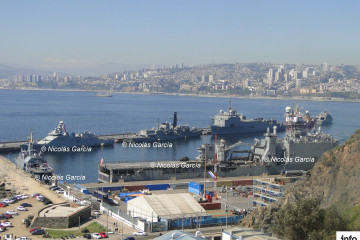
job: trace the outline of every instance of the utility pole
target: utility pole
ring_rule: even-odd
[[[109,230],[108,225],[108,220],[109,214],[109,210],[107,208],[107,235],[110,233],[108,233],[109,231],[108,228]]]
[[[121,240],[123,240],[123,220],[120,222],[122,223],[121,228]]]
[[[226,230],[228,227],[228,189],[226,185],[226,204],[225,208],[226,214]]]

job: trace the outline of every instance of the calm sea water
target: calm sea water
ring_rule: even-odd
[[[35,139],[40,139],[46,136],[50,130],[56,127],[59,121],[64,121],[68,131],[81,132],[86,130],[100,134],[107,134],[133,132],[154,127],[159,117],[160,122],[171,122],[174,110],[178,112],[179,124],[200,127],[207,127],[210,123],[210,117],[214,116],[220,109],[226,110],[230,99],[235,109],[249,118],[272,118],[283,121],[285,108],[293,103],[302,107],[303,111],[309,110],[311,115],[316,115],[325,109],[333,115],[335,119],[331,126],[323,127],[323,131],[332,135],[343,143],[356,129],[360,128],[360,103],[333,102],[292,101],[256,99],[187,97],[158,95],[116,94],[110,98],[96,98],[92,92],[31,91],[0,90],[0,143],[6,141],[25,140],[30,134],[31,129]],[[106,162],[128,161],[176,160],[186,156],[192,158],[197,157],[197,147],[205,142],[206,136],[174,142],[172,148],[123,148],[120,143],[110,147],[94,149],[91,153],[55,154],[47,154],[46,159],[55,169],[56,174],[64,176],[68,174],[73,176],[84,175],[86,180],[79,182],[97,182],[97,164],[103,155]],[[242,141],[250,143],[256,138],[262,138],[261,134],[254,134],[241,137]],[[238,141],[233,136],[226,139],[229,144]],[[13,159],[17,154],[5,154],[9,159]],[[213,141],[209,135],[207,142]]]

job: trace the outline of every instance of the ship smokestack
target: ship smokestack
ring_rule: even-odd
[[[177,125],[177,112],[174,112],[173,121],[173,127],[174,129]]]
[[[277,134],[277,126],[274,126],[273,129],[273,133],[275,137]]]

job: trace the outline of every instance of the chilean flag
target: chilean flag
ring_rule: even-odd
[[[210,178],[216,179],[217,178],[213,172],[209,171],[208,174],[212,177]]]

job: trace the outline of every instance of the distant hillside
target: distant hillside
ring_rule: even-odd
[[[270,207],[264,207],[257,209],[243,221],[243,225],[263,228],[271,230],[278,228],[281,221],[280,215],[284,213],[289,205],[293,208],[299,207],[299,211],[303,211],[303,217],[313,212],[306,213],[306,209],[300,209],[301,204],[309,204],[310,201],[313,207],[318,203],[318,208],[314,207],[315,211],[323,211],[322,216],[327,215],[323,212],[331,209],[336,209],[340,216],[344,221],[348,230],[360,230],[360,189],[359,185],[360,181],[360,128],[342,145],[330,151],[326,152],[313,168],[304,178],[295,183],[287,189],[284,199],[276,203]],[[319,239],[315,237],[305,239]],[[297,239],[295,238],[284,238],[287,239]],[[341,229],[332,229],[336,231]]]
[[[0,64],[0,79],[4,78],[6,79],[11,78],[15,75],[19,74],[22,75],[31,74],[35,74],[35,71],[27,69],[15,67],[4,65]]]

